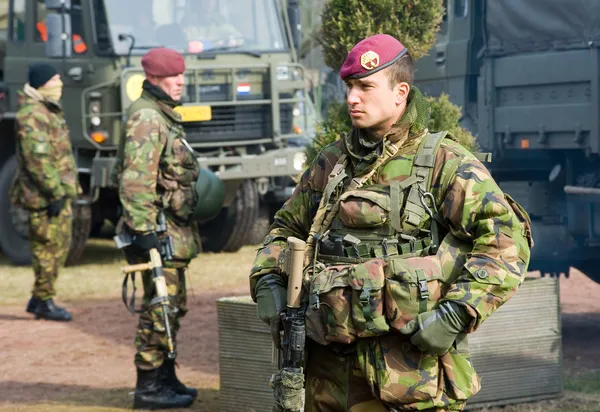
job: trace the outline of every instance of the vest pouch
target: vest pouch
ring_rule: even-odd
[[[357,336],[363,338],[381,335],[389,332],[389,325],[386,323],[384,301],[384,295],[385,277],[384,268],[386,264],[384,260],[380,259],[372,259],[364,263],[355,265],[350,272],[350,276],[349,283],[352,289],[352,318]]]
[[[360,367],[369,385],[374,396],[382,400],[387,406],[398,407],[404,410],[417,410],[434,408],[438,396],[442,391],[440,387],[440,364],[438,356],[425,353],[412,344],[406,336],[391,333],[374,339],[359,340],[357,344],[357,354]]]
[[[340,197],[339,218],[346,227],[360,229],[378,227],[383,226],[388,219],[391,203],[389,195],[385,193],[374,191],[371,189],[351,190],[346,192]]]
[[[349,277],[352,265],[337,265],[327,267],[315,275],[311,281],[309,301],[309,307],[306,313],[306,331],[309,338],[321,344],[326,344],[333,342],[348,344],[353,342],[357,336],[351,314],[352,310],[352,289],[348,287]]]
[[[437,256],[428,256],[424,257],[394,258],[389,260],[386,273],[385,298],[385,312],[388,322],[392,328],[398,331],[419,314],[433,309],[434,305],[446,292],[448,288],[440,260]]]

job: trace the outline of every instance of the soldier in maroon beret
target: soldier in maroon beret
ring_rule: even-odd
[[[168,323],[159,308],[151,271],[143,271],[144,294],[135,342],[137,351],[134,360],[138,372],[133,409],[160,409],[189,407],[197,396],[197,390],[186,386],[178,380],[175,371],[175,353],[174,349],[180,320],[186,313],[185,271],[190,261],[199,251],[195,226],[190,219],[197,198],[191,189],[199,175],[199,165],[185,141],[185,134],[180,115],[174,110],[180,103],[184,81],[185,62],[181,54],[167,48],[156,48],[146,53],[141,62],[146,76],[141,97],[127,108],[125,133],[119,149],[115,176],[119,186],[119,196],[123,212],[116,229],[118,236],[132,239],[130,245],[124,249],[129,264],[148,262],[151,249],[160,250],[169,301]],[[166,242],[172,246],[168,255],[159,247]],[[167,233],[158,227],[161,221],[166,223]]]
[[[324,148],[301,178],[293,195],[276,214],[271,229],[256,257],[250,275],[250,290],[257,304],[257,316],[270,326],[276,344],[293,346],[289,339],[279,340],[282,310],[286,309],[287,284],[286,239],[293,237],[307,240],[304,258],[306,341],[305,374],[295,380],[288,377],[291,367],[274,375],[276,404],[307,412],[461,411],[468,399],[480,390],[480,381],[470,361],[466,337],[516,292],[526,273],[532,243],[527,215],[504,194],[477,158],[445,131],[429,132],[430,105],[413,83],[414,64],[405,47],[391,35],[379,34],[358,42],[348,54],[339,74],[347,86],[347,105],[353,128],[347,135]],[[302,410],[298,388],[304,376],[305,404]]]

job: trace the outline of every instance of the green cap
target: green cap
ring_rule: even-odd
[[[214,172],[207,168],[202,168],[195,185],[195,191],[198,199],[193,214],[193,219],[199,221],[207,221],[213,219],[220,211],[224,202],[225,192],[224,184]]]

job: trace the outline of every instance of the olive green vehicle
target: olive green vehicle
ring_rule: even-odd
[[[300,7],[296,0],[5,0],[0,2],[5,13],[1,21],[2,105],[3,117],[0,126],[0,243],[3,253],[15,264],[29,263],[26,224],[27,213],[10,205],[7,193],[16,171],[14,132],[14,117],[18,108],[16,94],[27,80],[27,67],[34,62],[47,61],[58,69],[64,83],[63,104],[85,196],[78,200],[75,213],[74,236],[69,262],[74,263],[81,254],[90,232],[98,229],[107,219],[115,222],[120,214],[115,184],[111,178],[126,109],[140,94],[143,75],[140,58],[152,47],[169,47],[184,53],[186,61],[186,82],[181,110],[189,144],[196,152],[202,166],[211,168],[226,185],[225,206],[216,218],[199,226],[206,251],[234,251],[250,241],[254,228],[267,229],[261,220],[268,219],[268,210],[280,206],[269,203],[282,200],[281,193],[288,193],[290,178],[303,170],[305,158],[300,142],[304,141],[294,115],[304,96],[304,71],[294,55],[300,34]]]

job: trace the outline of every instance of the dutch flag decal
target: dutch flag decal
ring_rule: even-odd
[[[237,85],[237,94],[244,95],[246,95],[250,93],[251,88],[249,83],[241,83]]]

